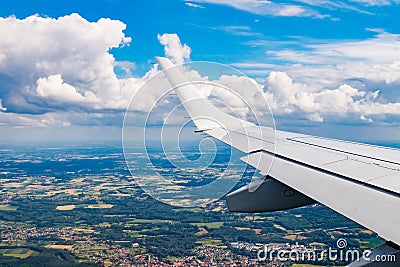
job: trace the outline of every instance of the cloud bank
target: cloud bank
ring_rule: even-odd
[[[139,88],[157,72],[157,64],[142,77],[117,78],[114,68],[119,66],[129,74],[129,68],[135,63],[127,62],[116,62],[109,49],[122,47],[130,44],[131,39],[124,34],[126,25],[120,21],[103,18],[95,22],[90,22],[75,13],[67,16],[56,18],[45,18],[35,15],[20,20],[14,17],[0,18],[0,50],[0,123],[14,126],[85,125],[105,125],[120,126],[125,111],[131,98]],[[400,36],[377,29],[369,29],[376,33],[374,37],[359,41],[346,41],[330,43],[315,43],[305,46],[300,50],[267,50],[267,56],[291,63],[280,67],[269,73],[265,73],[265,83],[257,85],[269,102],[274,115],[285,117],[305,118],[310,121],[317,122],[340,118],[341,122],[373,123],[374,121],[397,125],[400,114],[400,95],[397,90],[400,85]],[[159,43],[164,46],[165,55],[178,64],[190,60],[191,48],[182,42],[176,32],[158,35]],[[135,107],[134,112],[140,112],[154,103],[154,95],[149,93],[147,98]],[[237,104],[237,100],[225,95],[225,102],[242,114],[248,111]],[[225,76],[220,79],[228,87],[242,82],[237,77]],[[218,92],[206,89],[205,95],[212,97],[219,97]],[[254,102],[249,105],[256,106],[260,99],[248,97]],[[244,4],[237,0],[236,4]],[[247,93],[243,88],[243,96]]]
[[[266,81],[265,87],[267,92],[273,92],[276,100],[274,104],[278,108],[275,112],[279,113],[285,110],[289,113],[302,114],[315,120],[322,121],[324,117],[334,116],[366,122],[378,121],[396,123],[393,118],[400,115],[400,96],[399,92],[400,82],[400,35],[386,32],[380,29],[366,29],[375,33],[373,37],[363,40],[354,41],[326,42],[313,40],[313,44],[306,44],[297,49],[275,50],[267,50],[267,56],[289,63],[278,67],[279,72],[271,72]]]

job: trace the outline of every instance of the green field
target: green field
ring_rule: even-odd
[[[13,211],[17,210],[17,207],[8,205],[0,205],[0,211]]]
[[[155,219],[134,219],[134,220],[130,222],[133,223],[146,223],[157,224],[169,222],[170,221],[165,220]]]
[[[201,240],[198,240],[196,243],[198,244],[212,246],[219,246],[223,245],[223,244],[222,240],[218,239],[205,239]]]
[[[37,252],[35,253],[35,251],[25,248],[17,248],[13,249],[0,249],[0,253],[4,256],[12,257],[22,259],[24,259],[32,255],[33,254],[38,254]]]
[[[190,224],[198,227],[206,227],[210,229],[220,228],[223,224],[224,226],[224,222],[213,222],[209,223],[192,223]]]

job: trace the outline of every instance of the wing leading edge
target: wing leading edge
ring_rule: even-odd
[[[297,207],[317,201],[373,231],[380,235],[384,239],[400,245],[400,159],[400,150],[369,145],[329,139],[293,133],[278,131],[272,137],[269,131],[263,131],[262,127],[234,118],[227,119],[229,115],[225,114],[201,96],[195,86],[175,87],[188,82],[183,73],[179,72],[168,59],[162,58],[156,59],[166,71],[166,75],[190,116],[200,130],[248,154],[242,160],[256,168],[263,174],[268,176],[257,190],[253,192],[246,186],[227,195],[227,203],[230,211],[251,212],[259,212]],[[208,106],[207,110],[200,108],[200,104]],[[213,123],[203,123],[210,120]]]

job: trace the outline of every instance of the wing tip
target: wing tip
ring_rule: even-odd
[[[155,58],[157,62],[162,68],[162,69],[166,69],[170,67],[174,66],[174,65],[168,58],[159,56],[156,56]]]

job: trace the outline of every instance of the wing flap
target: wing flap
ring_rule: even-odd
[[[326,140],[321,138],[325,143],[312,142],[309,140],[319,140],[319,138],[304,135],[300,137],[292,137],[291,134],[278,132],[275,154],[287,159],[303,163],[312,167],[317,168],[364,183],[367,185],[371,185],[400,194],[400,167],[393,156],[398,152],[397,162],[400,158],[400,151],[381,147],[365,145],[367,147],[373,147],[376,155],[380,155],[385,151],[391,155],[382,160],[372,158],[372,154],[363,155],[362,153],[365,148],[362,144],[353,143],[336,140],[329,146]]]
[[[386,168],[376,165],[371,162],[364,161],[360,161],[356,159],[348,159],[343,161],[330,163],[325,165],[326,170],[338,173],[346,176],[350,178],[354,179],[368,183],[368,181],[379,178],[385,176],[392,175],[398,173],[398,171],[391,169]]]
[[[259,162],[267,161],[274,157],[273,165],[269,171],[269,175],[275,179],[304,194],[368,228],[372,229],[382,237],[395,243],[400,244],[400,231],[397,230],[400,223],[400,213],[398,212],[400,205],[400,197],[366,186],[362,183],[358,183],[340,176],[337,176],[331,173],[327,173],[323,170],[315,168],[311,168],[303,164],[285,159],[276,155],[274,156],[265,152],[258,152],[249,155],[246,159],[247,163],[263,171],[267,171]]]
[[[368,182],[369,184],[395,192],[400,192],[400,175],[398,171],[397,173],[382,177],[372,180]]]
[[[291,137],[287,138],[287,140],[295,142],[332,150],[341,152],[346,153],[350,155],[360,156],[365,158],[374,159],[379,161],[384,162],[400,165],[400,150],[393,148],[384,147],[366,144],[363,144],[346,141],[332,139],[319,137],[309,136],[302,136],[298,137]]]

